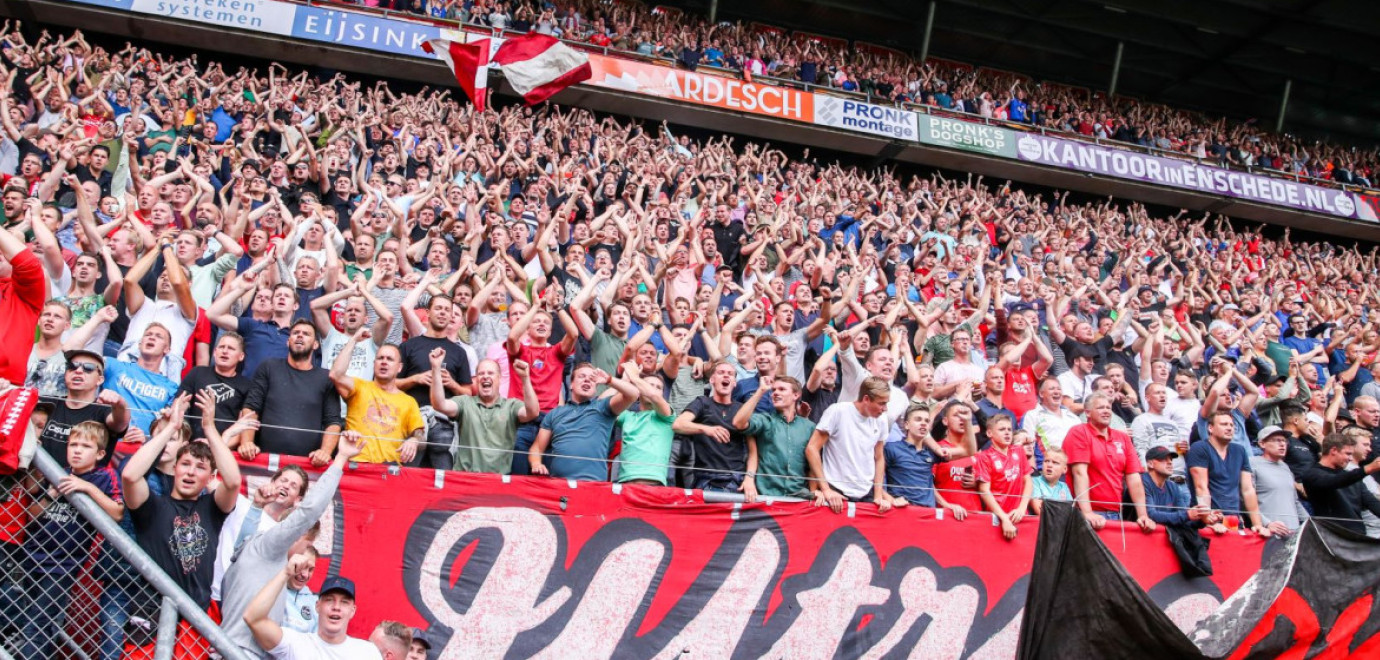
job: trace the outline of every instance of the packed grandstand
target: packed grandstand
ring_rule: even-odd
[[[135,571],[134,546],[247,657],[434,657],[503,655],[491,629],[464,640],[460,625],[377,610],[354,622],[357,575],[316,574],[319,524],[345,472],[364,466],[474,485],[479,474],[525,483],[624,485],[668,506],[680,492],[737,506],[789,502],[831,513],[991,518],[990,549],[1029,543],[1046,502],[1070,502],[1091,526],[1149,535],[1174,526],[1226,541],[1294,537],[1310,516],[1380,538],[1380,404],[1375,248],[1309,239],[1217,216],[946,172],[852,166],[805,151],[547,103],[531,107],[503,101],[480,113],[457,92],[270,66],[253,69],[82,35],[6,24],[0,40],[0,173],[5,231],[0,231],[0,367],[6,411],[33,408],[29,436],[61,473],[41,472],[10,427],[1,428],[0,583],[0,657],[141,657],[152,653],[164,584]],[[1370,186],[1375,155],[1147,103],[1117,102],[1053,85],[1032,86],[957,66],[622,4],[415,2],[394,9],[520,33],[528,30],[670,61],[858,93],[883,106],[921,105],[1341,184]],[[206,657],[215,643],[195,620],[183,625],[177,657]],[[136,542],[120,545],[91,518],[103,515]]]

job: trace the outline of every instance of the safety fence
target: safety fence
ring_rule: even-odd
[[[98,467],[80,476],[68,474],[40,448],[32,469],[12,475],[0,475],[0,660],[96,660],[116,660],[122,658],[241,658],[210,615],[200,609],[138,546],[130,534],[128,514],[115,518],[106,506],[120,502],[120,480],[113,467]]]

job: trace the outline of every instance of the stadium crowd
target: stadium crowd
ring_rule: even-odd
[[[659,127],[553,106],[474,111],[444,91],[397,92],[379,84],[178,59],[132,45],[111,53],[76,34],[28,38],[7,24],[0,41],[0,209],[0,378],[42,393],[34,419],[40,445],[72,474],[51,488],[42,479],[7,477],[0,512],[0,593],[29,588],[51,595],[43,618],[0,608],[0,625],[21,628],[23,658],[45,658],[75,574],[90,557],[90,543],[53,541],[91,533],[58,496],[86,492],[251,654],[341,643],[354,608],[353,584],[327,581],[320,595],[305,593],[314,527],[349,462],[391,463],[442,469],[697,488],[756,498],[802,497],[840,512],[849,502],[942,507],[957,519],[987,511],[1010,539],[1047,499],[1074,501],[1094,527],[1122,519],[1147,531],[1169,524],[1287,536],[1310,512],[1380,536],[1375,479],[1380,413],[1375,249],[1268,238],[1215,216],[1158,215],[1139,204],[1027,191],[1014,184],[846,167],[725,136],[696,141]],[[118,657],[129,617],[150,617],[112,576],[101,593],[102,658]],[[305,457],[326,471],[311,486],[300,468],[281,469],[267,486],[241,497],[237,461],[265,453]],[[386,654],[425,653],[425,637],[385,621],[373,639]],[[101,552],[97,577],[121,575],[118,553]],[[138,449],[117,462],[116,442]]]
[[[676,63],[691,69],[703,66],[870,96],[874,102],[918,105],[1131,144],[1220,163],[1367,187],[1374,185],[1380,150],[1308,139],[1271,132],[1255,121],[1238,122],[1140,100],[1108,97],[1081,88],[935,58],[920,62],[901,51],[751,23],[727,22],[711,23],[702,16],[668,8],[595,0],[548,2],[485,0],[363,0],[353,4],[420,14],[432,18],[519,32],[533,31]]]

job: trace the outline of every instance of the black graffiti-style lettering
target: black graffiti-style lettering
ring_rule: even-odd
[[[988,596],[980,578],[967,568],[944,569],[917,547],[900,551],[882,568],[870,543],[854,528],[837,529],[823,542],[807,572],[783,577],[789,550],[776,520],[761,511],[743,512],[697,576],[655,622],[646,616],[677,550],[663,533],[644,521],[623,519],[605,525],[570,558],[561,519],[526,508],[495,506],[423,513],[408,534],[404,564],[405,589],[414,606],[429,621],[442,658],[559,657],[673,658],[686,654],[700,658],[815,657],[903,657],[913,650],[930,650],[938,657],[964,657],[985,641],[992,652],[988,639],[1010,630],[1019,617],[1025,588],[1012,589],[986,617]],[[779,586],[781,599],[769,613],[768,605]]]

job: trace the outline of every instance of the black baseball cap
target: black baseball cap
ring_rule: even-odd
[[[1177,453],[1168,447],[1162,446],[1156,446],[1148,450],[1146,454],[1146,461],[1170,459],[1177,457]]]
[[[413,641],[422,644],[426,649],[431,650],[433,647],[425,632],[419,628],[412,628],[412,637]]]
[[[340,576],[332,576],[327,578],[322,584],[319,595],[324,597],[327,593],[334,592],[339,592],[343,593],[352,599],[356,597],[355,585],[350,579]]]

